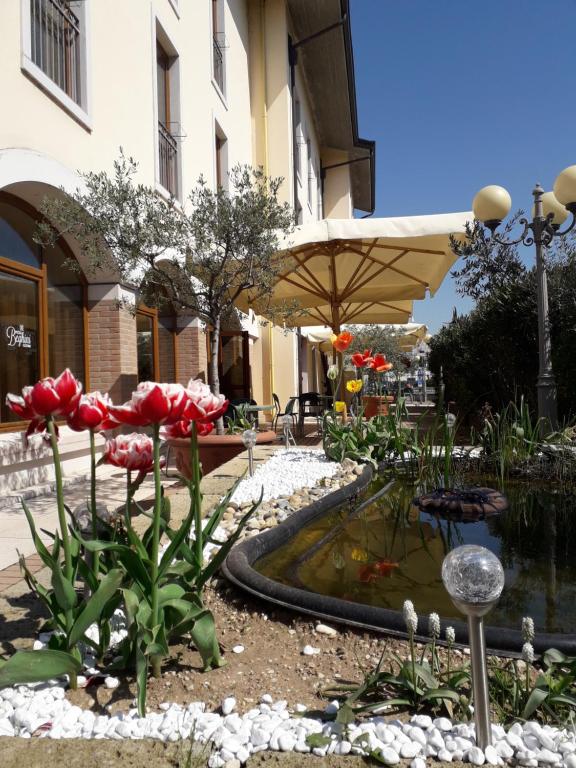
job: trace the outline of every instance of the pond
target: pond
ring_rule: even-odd
[[[256,571],[276,582],[310,592],[371,606],[399,611],[407,598],[411,599],[420,615],[435,611],[445,618],[462,618],[447,595],[441,580],[441,565],[446,552],[462,544],[479,544],[493,551],[502,561],[507,577],[500,604],[490,613],[489,624],[495,627],[518,629],[523,616],[532,616],[538,631],[547,633],[576,634],[576,527],[574,523],[576,492],[518,482],[508,482],[503,489],[510,503],[507,510],[473,522],[447,520],[435,514],[420,510],[412,503],[418,489],[410,482],[398,479],[383,496],[366,506],[357,503],[344,505],[307,524],[285,543],[253,564]],[[384,485],[384,479],[378,479],[371,484],[364,497],[368,498]],[[500,487],[494,479],[475,479],[475,485]]]

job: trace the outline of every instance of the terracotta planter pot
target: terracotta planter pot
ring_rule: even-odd
[[[210,472],[246,450],[243,444],[241,435],[221,435],[211,434],[204,437],[198,437],[199,450],[202,467],[202,475],[206,475]],[[190,451],[190,440],[181,438],[167,440],[169,447],[175,458],[178,471],[187,478],[191,480]],[[268,444],[274,442],[277,438],[275,431],[258,432],[257,444]]]
[[[377,415],[387,415],[389,411],[388,407],[394,400],[393,396],[362,396],[362,402],[364,410],[364,418],[370,418]]]

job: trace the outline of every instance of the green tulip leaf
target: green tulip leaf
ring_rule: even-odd
[[[67,674],[79,673],[81,665],[71,654],[57,650],[44,649],[31,651],[18,651],[8,660],[0,664],[0,688],[22,684],[38,682],[60,677]]]
[[[119,589],[123,579],[123,572],[119,569],[112,569],[102,580],[97,590],[90,598],[72,626],[69,638],[69,645],[73,646],[81,640],[89,626],[98,620],[108,602]]]

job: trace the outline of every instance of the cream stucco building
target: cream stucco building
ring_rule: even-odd
[[[140,306],[136,316],[119,307],[119,298],[138,303],[137,288],[117,283],[112,276],[72,272],[62,264],[71,254],[83,268],[83,254],[69,241],[47,252],[32,241],[38,203],[47,194],[76,189],[80,181],[76,171],[111,171],[121,148],[138,162],[138,180],[183,202],[201,174],[213,185],[226,185],[227,171],[239,162],[263,167],[268,175],[283,177],[282,197],[293,205],[299,223],[326,217],[350,218],[356,209],[371,213],[374,208],[374,144],[358,137],[348,0],[20,0],[1,0],[0,82],[4,107],[0,133],[0,490],[10,493],[49,481],[49,462],[41,445],[25,448],[20,425],[4,404],[5,395],[69,365],[88,388],[109,391],[117,402],[126,399],[140,378],[186,381],[192,376],[206,375],[207,347],[203,328],[195,317],[159,317],[157,312]],[[274,391],[283,404],[306,385],[307,352],[301,338],[248,317],[223,337],[222,366],[230,397],[247,395],[262,403],[270,402]],[[83,435],[64,434],[63,444],[69,474],[82,460],[85,450]]]

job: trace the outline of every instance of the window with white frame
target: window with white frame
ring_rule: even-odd
[[[312,212],[313,200],[315,184],[315,170],[312,155],[312,149],[311,140],[308,138],[306,142],[307,154],[308,175],[307,179],[308,183],[307,190],[308,203],[310,211]]]
[[[212,30],[213,68],[212,72],[214,81],[223,95],[226,93],[225,51],[224,20],[224,4],[223,0],[212,0]]]
[[[317,219],[320,220],[323,218],[323,190],[320,164],[316,164],[316,178],[317,188],[316,192],[317,196]]]
[[[180,167],[181,163],[180,140],[183,135],[180,120],[179,77],[179,56],[161,26],[157,22],[156,29],[156,83],[158,142],[158,173],[157,180],[163,188],[173,196],[178,198],[180,194]]]
[[[297,96],[295,96],[294,107],[294,118],[293,141],[294,147],[293,152],[294,160],[294,164],[298,178],[301,176],[301,153],[302,131],[301,103]]]
[[[225,135],[217,123],[216,125],[215,136],[215,173],[216,189],[221,188],[225,190],[228,189],[228,143]]]
[[[77,116],[78,106],[84,113],[88,110],[87,89],[87,3],[91,0],[22,0],[22,26],[23,32],[22,69],[47,91],[62,102],[72,112]]]

